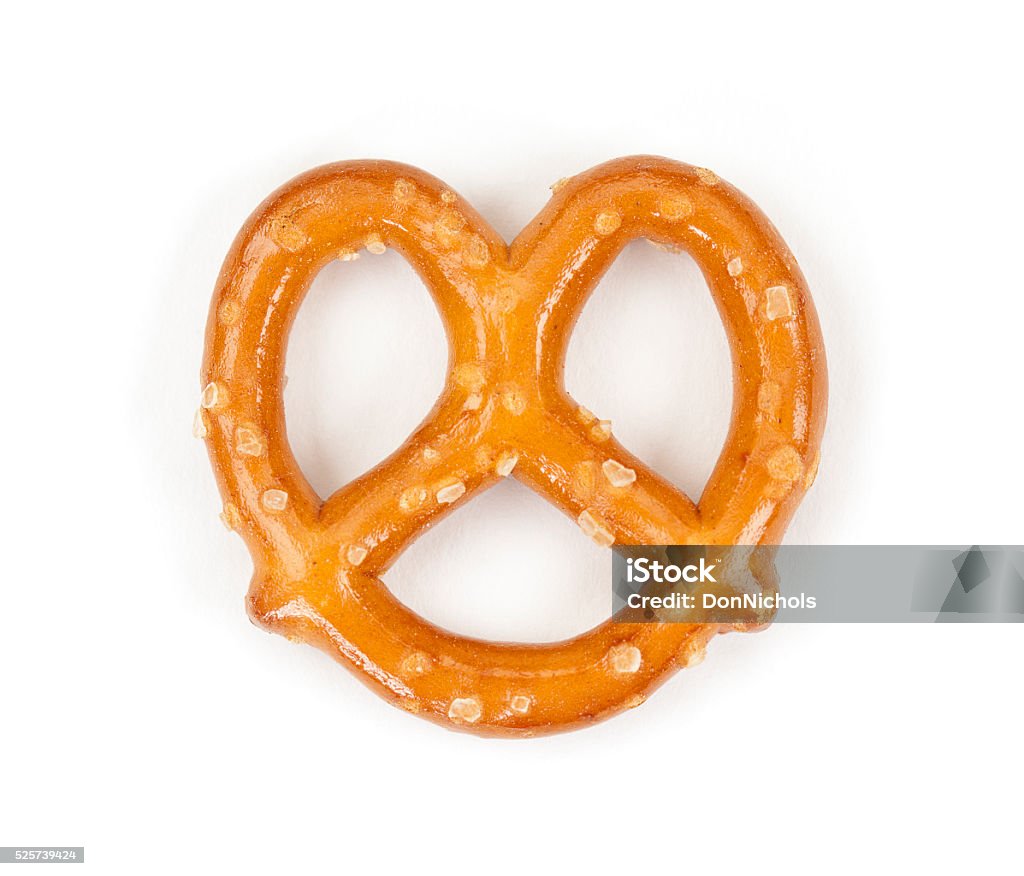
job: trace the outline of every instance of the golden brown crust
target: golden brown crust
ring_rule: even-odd
[[[567,642],[538,645],[483,642],[445,632],[412,613],[391,596],[379,577],[423,529],[506,476],[515,477],[552,502],[600,544],[777,544],[816,468],[827,397],[824,353],[816,316],[804,279],[779,234],[751,201],[709,171],[652,156],[609,161],[561,184],[546,207],[509,247],[471,207],[436,179],[410,166],[378,161],[343,162],[306,172],[268,197],[242,228],[222,268],[208,322],[197,433],[205,438],[225,504],[224,521],[244,537],[256,565],[247,603],[255,624],[324,649],[393,703],[439,723],[480,733],[523,736],[572,729],[638,704],[676,669],[692,662],[719,628],[707,625],[606,623]],[[563,366],[570,333],[590,292],[627,242],[639,237],[687,250],[701,267],[723,319],[734,359],[734,407],[727,441],[698,506],[618,444],[606,423],[578,406],[563,389]],[[389,247],[398,250],[420,274],[439,307],[451,350],[446,385],[433,410],[405,444],[380,465],[321,502],[297,466],[286,437],[282,393],[287,334],[304,295],[320,268],[332,260]]]

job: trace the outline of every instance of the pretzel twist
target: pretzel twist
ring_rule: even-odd
[[[303,174],[270,196],[243,226],[222,268],[208,322],[197,432],[205,439],[225,504],[224,519],[245,538],[256,568],[246,604],[255,624],[325,650],[394,704],[442,724],[480,733],[526,735],[570,729],[638,704],[676,669],[694,662],[719,628],[715,625],[606,623],[569,641],[539,645],[484,642],[445,632],[412,613],[390,594],[379,578],[424,529],[508,475],[516,478],[568,514],[599,544],[775,544],[815,474],[828,394],[819,326],[804,279],[779,234],[751,201],[709,171],[659,158],[641,157],[614,160],[560,184],[546,207],[510,246],[464,201],[436,179],[410,166],[380,161],[339,162]],[[616,442],[608,425],[580,407],[564,390],[563,368],[571,330],[588,296],[626,243],[640,237],[688,251],[703,271],[726,328],[733,359],[734,403],[727,441],[698,505]],[[432,411],[406,442],[382,463],[321,502],[302,474],[287,441],[282,394],[287,335],[315,274],[330,261],[390,247],[399,251],[421,276],[440,311],[451,351],[445,388]]]

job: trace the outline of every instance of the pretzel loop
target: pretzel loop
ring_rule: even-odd
[[[776,542],[813,477],[824,420],[826,389],[820,334],[805,282],[781,239],[754,204],[708,171],[652,157],[613,161],[570,180],[510,247],[466,204],[439,181],[411,167],[384,162],[352,162],[326,166],[295,179],[264,202],[241,231],[222,271],[208,323],[202,417],[229,524],[241,532],[256,564],[248,605],[257,624],[316,645],[352,669],[391,701],[442,723],[481,732],[521,735],[567,729],[637,704],[675,668],[690,663],[719,628],[710,625],[606,623],[567,642],[539,645],[487,643],[447,633],[418,617],[392,597],[379,577],[424,528],[506,476],[514,476],[578,521],[582,529],[601,544],[751,544]],[[734,374],[734,413],[726,443],[698,506],[617,443],[608,426],[575,403],[565,391],[562,372],[571,330],[591,291],[625,245],[637,236],[686,249],[700,265],[729,335]],[[302,299],[319,269],[331,259],[395,247],[421,276],[436,301],[450,344],[447,383],[433,410],[405,444],[380,465],[321,502],[299,470],[286,439],[281,390],[287,335]]]

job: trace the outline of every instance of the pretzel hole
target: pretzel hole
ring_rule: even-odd
[[[391,592],[412,610],[448,631],[494,641],[553,642],[584,633],[608,618],[611,606],[609,567],[611,555],[582,534],[574,522],[518,482],[507,480],[473,499],[471,507],[443,519],[404,551],[381,579]]]
[[[722,450],[728,430],[732,404],[732,373],[728,341],[711,293],[696,263],[687,253],[662,250],[641,239],[628,245],[597,286],[583,310],[569,344],[566,363],[566,388],[572,397],[600,418],[611,420],[614,438],[645,463],[697,502]]]
[[[389,250],[382,255],[328,264],[316,277],[296,317],[288,345],[284,399],[289,441],[302,472],[322,499],[376,465],[400,446],[433,406],[444,385],[448,349],[438,311],[418,275],[396,252]]]

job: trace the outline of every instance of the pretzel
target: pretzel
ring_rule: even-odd
[[[816,471],[827,397],[825,361],[817,318],[801,271],[776,230],[750,200],[709,171],[651,156],[617,159],[554,186],[551,201],[509,246],[466,202],[435,178],[409,166],[379,160],[330,164],[297,177],[266,199],[240,230],[221,272],[209,315],[196,433],[205,439],[225,505],[222,519],[245,539],[255,567],[246,605],[254,624],[322,649],[392,703],[442,725],[483,734],[527,736],[576,728],[638,705],[676,669],[698,662],[710,637],[729,628],[710,624],[607,622],[571,640],[543,645],[484,642],[444,631],[409,611],[388,592],[380,577],[419,533],[504,478],[513,476],[570,516],[597,544],[776,544]],[[562,383],[569,333],[590,293],[626,243],[639,237],[691,253],[706,277],[725,325],[733,357],[734,406],[725,446],[698,506],[613,439],[611,425],[571,400]],[[419,273],[440,310],[451,351],[445,386],[432,411],[406,442],[383,462],[321,502],[301,472],[287,441],[282,396],[287,335],[304,295],[324,264],[397,249]]]

